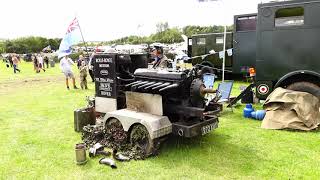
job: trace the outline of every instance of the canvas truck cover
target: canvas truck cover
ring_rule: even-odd
[[[265,129],[292,129],[303,130],[308,131],[317,128],[320,123],[320,117],[319,106],[320,102],[318,98],[308,93],[289,90],[281,88],[276,88],[268,97],[263,106],[266,111],[267,111],[261,127]]]

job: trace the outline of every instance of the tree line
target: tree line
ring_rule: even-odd
[[[222,33],[224,30],[224,26],[215,26],[217,25],[211,26],[186,26],[182,28],[176,28],[178,27],[170,28],[169,27],[167,22],[163,23],[158,23],[156,26],[157,30],[155,34],[151,34],[150,36],[143,36],[145,37],[137,36],[129,36],[114,40],[106,42],[105,44],[138,44],[145,43],[149,44],[154,42],[167,43],[169,44],[174,43],[178,43],[183,41],[183,39],[181,35],[186,35],[187,37],[191,37],[192,35],[208,33]],[[228,32],[233,31],[233,26],[227,26],[227,30]]]
[[[183,39],[181,35],[185,34],[188,38],[195,34],[212,33],[220,33],[224,31],[224,27],[222,26],[187,26],[180,28],[176,27],[170,28],[167,22],[161,23],[156,24],[156,33],[152,34],[149,36],[129,36],[114,40],[101,43],[106,45],[115,44],[140,44],[144,43],[148,44],[156,42],[165,43],[169,44],[183,42]],[[19,38],[12,40],[0,40],[0,53],[16,53],[21,54],[32,53],[36,53],[42,51],[46,47],[50,45],[52,50],[58,50],[62,38],[55,38],[49,39],[42,37],[36,37],[32,36],[30,37],[25,37]],[[233,31],[233,26],[228,26],[226,31]],[[79,46],[84,46],[84,43],[80,43]],[[94,46],[94,44],[90,43],[88,44]]]
[[[24,37],[11,40],[2,40],[0,43],[0,53],[5,53],[3,52],[10,53],[16,53],[20,54],[33,53],[37,53],[41,51],[46,47],[50,45],[51,49],[56,51],[59,47],[60,43],[62,39],[60,38],[49,38],[49,39],[42,37],[36,37],[32,36],[30,37]]]

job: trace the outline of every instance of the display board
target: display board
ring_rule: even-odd
[[[116,58],[116,54],[97,54],[93,57],[94,65],[95,86],[95,88],[97,97],[101,97],[112,98],[116,99],[117,98],[116,83],[116,74],[115,70],[116,66],[115,62]]]

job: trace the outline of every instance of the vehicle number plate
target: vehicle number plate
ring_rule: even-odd
[[[213,130],[214,128],[215,130],[215,123],[211,124],[210,124],[202,127],[202,135],[206,134]]]

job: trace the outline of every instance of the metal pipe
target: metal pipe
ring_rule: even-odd
[[[159,89],[167,86],[171,84],[172,83],[165,83],[163,84],[152,88],[152,90],[154,90]]]
[[[98,150],[94,148],[90,148],[89,151],[89,157],[95,157],[97,155],[102,155],[107,156],[111,155],[111,153],[107,151],[102,150],[104,149]]]
[[[161,82],[157,82],[159,83],[156,83],[147,87],[143,88],[146,90],[153,87],[158,86],[164,84]]]
[[[114,160],[113,160],[109,158],[101,158],[99,161],[100,164],[103,164],[108,165],[112,168],[114,169],[117,168],[117,167]]]
[[[172,85],[165,87],[159,90],[159,92],[161,92],[166,90],[175,88],[179,86],[179,84],[172,84]]]
[[[142,82],[132,85],[132,87],[134,87],[146,84],[147,83],[149,83],[149,81],[142,81]]]
[[[122,153],[117,153],[117,150],[114,149],[112,155],[113,153],[113,158],[119,161],[130,161],[130,158],[121,154]]]
[[[125,87],[128,87],[134,84],[142,82],[143,81],[136,81],[134,82],[133,82],[129,84],[125,85]]]
[[[138,90],[140,88],[144,88],[144,87],[157,83],[155,82],[151,82],[149,83],[148,83],[138,87]]]

